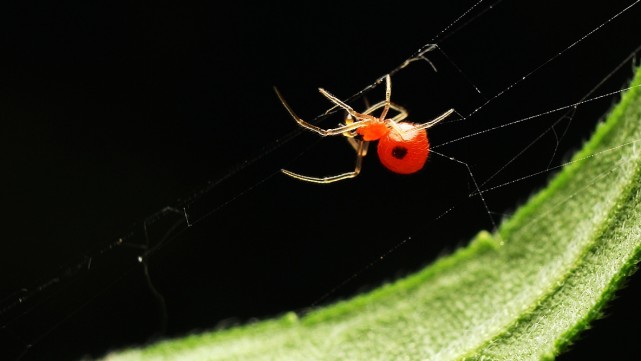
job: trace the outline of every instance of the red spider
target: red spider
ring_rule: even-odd
[[[354,171],[332,176],[322,177],[313,177],[301,175],[282,168],[282,172],[294,178],[309,182],[322,183],[329,183],[355,177],[360,173],[362,166],[362,159],[367,153],[369,142],[378,140],[377,153],[382,164],[391,171],[401,174],[412,174],[422,169],[429,155],[429,143],[426,129],[430,128],[454,113],[454,109],[450,109],[432,120],[421,124],[404,122],[408,115],[407,111],[402,107],[390,102],[391,92],[391,77],[386,75],[386,89],[385,100],[371,106],[362,113],[357,112],[351,107],[322,88],[318,88],[320,92],[333,103],[345,110],[348,114],[345,120],[345,124],[333,129],[323,129],[307,122],[297,116],[275,87],[276,93],[283,105],[300,126],[324,136],[344,135],[356,152],[357,157]],[[398,112],[393,118],[386,118],[388,112],[390,108]],[[379,116],[375,117],[371,113],[381,108],[383,109]]]

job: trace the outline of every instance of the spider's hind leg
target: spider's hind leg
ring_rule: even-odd
[[[367,155],[368,148],[370,143],[362,140],[355,139],[352,135],[351,137],[347,137],[348,142],[356,152],[358,156],[359,152],[360,152],[361,157],[363,157]]]
[[[352,172],[348,172],[333,176],[321,177],[314,177],[302,175],[283,169],[280,170],[285,174],[296,179],[309,182],[323,184],[330,183],[346,179],[356,177],[360,173],[362,166],[362,160],[366,153],[369,143],[370,142],[358,140],[353,138],[347,138],[353,141],[349,143],[353,145],[352,146],[356,145],[356,150],[357,156],[354,169]]]

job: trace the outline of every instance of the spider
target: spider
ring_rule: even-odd
[[[400,174],[412,174],[422,169],[429,155],[429,143],[426,130],[437,124],[455,112],[453,108],[446,111],[437,117],[424,123],[412,123],[403,121],[409,116],[406,109],[391,102],[391,79],[388,73],[385,77],[386,87],[385,100],[371,106],[361,113],[357,112],[351,107],[322,88],[319,88],[320,93],[337,106],[345,110],[347,114],[344,123],[333,129],[323,129],[307,122],[297,116],[293,110],[286,102],[278,90],[274,89],[281,102],[295,121],[302,127],[323,136],[344,135],[357,154],[355,166],[353,171],[332,176],[320,177],[314,177],[298,174],[284,169],[280,169],[284,174],[303,181],[325,184],[356,177],[361,171],[363,159],[366,155],[370,141],[378,141],[377,152],[381,163],[391,171]],[[391,118],[386,118],[390,108],[399,113]],[[382,108],[379,117],[370,114]]]

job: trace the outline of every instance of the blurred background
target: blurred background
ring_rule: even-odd
[[[276,98],[273,89],[276,85],[299,116],[329,128],[341,121],[341,112],[319,117],[331,104],[317,92],[321,86],[358,109],[383,98],[383,87],[367,88],[379,78],[400,66],[426,44],[437,41],[440,49],[425,54],[430,61],[414,61],[393,75],[392,100],[408,108],[412,121],[424,122],[452,107],[466,119],[455,117],[429,131],[434,150],[466,163],[483,190],[560,165],[588,138],[597,123],[618,98],[613,96],[581,106],[573,113],[555,112],[497,130],[492,128],[578,102],[603,80],[593,97],[623,88],[632,73],[632,60],[627,59],[641,43],[636,22],[641,16],[639,4],[613,19],[631,0],[588,5],[580,1],[549,2],[504,0],[497,2],[456,1],[424,4],[396,3],[382,7],[360,2],[338,5],[323,2],[250,4],[240,0],[221,7],[213,2],[193,3],[76,1],[4,3],[0,5],[2,62],[0,81],[3,210],[0,249],[0,341],[7,360],[68,360],[100,356],[110,350],[280,315],[291,310],[299,312],[346,298],[411,273],[469,241],[481,229],[491,230],[555,174],[548,172],[484,193],[489,213],[479,197],[467,197],[477,188],[465,167],[433,153],[424,170],[412,176],[399,176],[384,169],[371,151],[358,178],[330,185],[308,184],[281,175],[281,167],[310,176],[334,175],[353,168],[354,153],[342,137],[322,139],[299,129]],[[641,279],[636,274],[605,314],[561,360],[578,360],[604,352],[613,359],[639,358]],[[583,37],[607,21],[606,25],[577,43]]]

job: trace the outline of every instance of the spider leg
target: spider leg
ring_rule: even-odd
[[[393,107],[390,100],[391,98],[391,78],[388,73],[385,77],[386,81],[386,85],[385,100],[378,103],[373,106],[369,107],[365,112],[361,113],[355,112],[351,107],[340,100],[325,90],[319,87],[319,91],[331,101],[340,107],[346,110],[349,114],[358,119],[362,119],[362,115],[369,115],[374,111],[378,109],[383,108],[383,110],[378,118],[381,121],[385,119],[391,106],[391,108],[400,112],[405,113],[405,117],[407,116],[407,112],[403,108],[395,105]],[[396,109],[398,108],[403,110]]]
[[[352,107],[345,103],[341,100],[324,89],[323,88],[319,88],[319,92],[329,100],[337,106],[343,108],[346,112],[347,110],[348,114],[358,119],[362,117],[362,115],[354,110]]]
[[[361,141],[354,139],[355,135],[356,137],[356,132],[350,131],[352,132],[344,132],[343,134],[346,138],[348,142],[354,150],[358,153],[358,151]],[[346,124],[350,124],[354,122],[353,117],[349,114],[347,114],[345,121]],[[368,148],[368,143],[364,144],[364,148],[362,156],[366,156]]]
[[[428,129],[432,127],[448,117],[456,111],[452,108],[451,108],[437,117],[427,122],[421,124],[417,124],[412,130]]]
[[[304,181],[323,184],[330,183],[350,178],[354,178],[360,173],[362,166],[362,162],[363,158],[367,152],[369,142],[356,140],[352,138],[347,138],[352,140],[355,144],[349,143],[356,147],[355,148],[357,155],[354,171],[340,174],[339,175],[323,177],[313,177],[301,175],[284,169],[280,169],[283,173],[291,177]]]
[[[383,107],[383,111],[381,113],[379,118],[382,122],[386,117],[390,107],[391,91],[391,78],[389,74],[388,73],[385,77],[386,83],[386,87],[385,98]]]
[[[407,118],[409,114],[407,110],[403,107],[394,103],[389,102],[389,107],[399,113],[392,118],[390,118],[396,122],[399,122]],[[382,101],[375,104],[362,113],[368,115],[377,110],[385,106],[387,101]]]
[[[428,129],[432,127],[440,122],[445,119],[456,111],[452,108],[435,118],[427,122],[420,124],[415,124],[412,128],[403,130],[398,124],[395,120],[396,117],[388,120],[387,124],[393,128],[403,139],[407,139],[406,136],[407,133],[417,131],[417,130]]]
[[[368,145],[369,147],[369,142],[365,142],[361,140],[354,139],[353,137],[347,137],[346,139],[355,151],[356,151],[357,155],[359,154],[359,149],[362,143],[365,143],[361,152],[363,157],[367,155]]]
[[[379,120],[384,121],[390,108],[400,113],[396,115],[391,119],[395,122],[399,122],[407,118],[408,114],[406,109],[398,105],[391,102],[391,78],[389,74],[385,75],[386,83],[386,87],[385,100],[375,104],[367,108],[368,109],[362,113],[368,115],[377,110],[383,107],[383,110],[379,116]]]
[[[339,127],[330,129],[323,129],[305,121],[301,118],[297,116],[293,110],[286,102],[278,90],[274,86],[274,89],[281,102],[286,109],[290,114],[295,121],[302,127],[315,132],[322,136],[331,136],[336,135],[356,129],[364,126],[368,124],[368,122],[354,122],[350,124],[343,125]],[[363,115],[357,113],[350,107],[345,104],[345,106],[349,108],[350,114],[354,113],[353,115],[358,119],[363,118]],[[336,99],[337,100],[342,103],[340,100]]]
[[[384,120],[391,106],[390,104],[391,90],[391,79],[389,75],[386,75],[386,91],[385,100],[381,102],[377,103],[376,107],[369,107],[367,111],[363,113],[356,112],[353,108],[336,97],[323,88],[319,88],[320,93],[331,101],[331,102],[347,111],[349,115],[357,119],[361,120],[368,117],[365,117],[362,115],[369,115],[373,111],[382,107],[384,108],[381,114],[378,119],[380,120]]]

